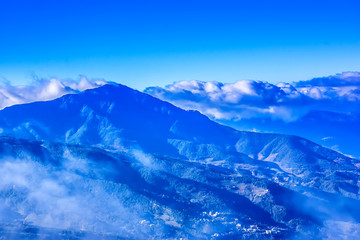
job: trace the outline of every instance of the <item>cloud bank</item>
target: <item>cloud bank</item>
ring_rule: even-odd
[[[102,80],[89,80],[85,77],[81,77],[79,81],[69,80],[63,80],[54,78],[50,79],[45,79],[34,81],[31,85],[23,86],[15,86],[7,82],[3,82],[0,86],[0,109],[17,104],[20,104],[38,101],[43,101],[52,100],[62,96],[66,94],[77,93],[89,89],[95,88],[100,86],[106,84],[106,82]]]
[[[293,121],[313,110],[323,111],[346,112],[354,111],[358,108],[360,101],[360,73],[356,72],[346,72],[338,75],[291,83],[284,83],[272,84],[267,82],[250,80],[241,80],[234,83],[209,82],[195,81],[181,81],[168,85],[164,88],[158,87],[148,87],[145,92],[183,108],[190,109],[195,109],[215,119],[238,120],[256,117],[269,117],[286,121]]]

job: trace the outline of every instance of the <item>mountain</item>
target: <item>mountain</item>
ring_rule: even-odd
[[[76,94],[72,94],[50,101],[11,106],[0,111],[0,175],[1,227],[2,235],[8,236],[26,234],[31,237],[64,236],[75,239],[82,237],[112,239],[122,238],[139,239],[157,238],[220,239],[275,239],[293,238],[350,236],[360,232],[359,161],[296,136],[243,132],[215,123],[197,111],[186,111],[160,100],[122,85],[110,84]]]
[[[237,122],[225,120],[220,120],[217,122],[239,129],[255,129],[261,132],[273,132],[285,134],[298,135],[311,140],[319,144],[337,151],[347,153],[354,157],[359,158],[360,156],[360,151],[358,144],[360,133],[360,112],[356,112],[356,111],[343,113],[328,111],[313,110],[297,120],[287,122],[280,119],[264,118],[266,117],[260,118],[243,119]]]
[[[212,81],[205,82],[196,80],[175,82],[163,87],[148,87],[144,91],[156,97],[169,102],[181,108],[198,110],[218,123],[233,127],[238,130],[244,130],[295,135],[303,137],[319,144],[355,158],[360,158],[360,149],[358,145],[360,138],[360,72],[344,72],[335,75],[290,83],[283,82],[275,84],[257,80],[241,80],[231,83]]]
[[[230,128],[224,127],[209,120],[198,112],[188,112],[150,96],[121,85],[108,85],[96,89],[73,95],[67,95],[54,101],[34,103],[9,107],[0,112],[0,125],[2,129],[2,135],[19,137],[36,140],[54,141],[111,147],[115,148],[131,146],[135,143],[143,148],[154,152],[174,154],[174,150],[167,141],[173,138],[181,138],[185,140],[191,140],[195,137],[199,138],[197,142],[211,141],[221,145],[223,141],[227,141],[234,131]],[[212,129],[211,134],[207,129]]]

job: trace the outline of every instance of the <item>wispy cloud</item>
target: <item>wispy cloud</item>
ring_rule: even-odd
[[[5,222],[12,224],[16,221],[39,227],[55,229],[69,229],[77,231],[100,232],[133,235],[141,237],[147,226],[140,223],[142,219],[136,211],[136,205],[128,207],[123,204],[129,192],[128,187],[111,182],[101,180],[107,172],[112,170],[105,164],[99,164],[65,149],[64,158],[57,156],[62,164],[56,167],[39,163],[38,158],[27,153],[22,154],[21,158],[14,158],[2,155],[0,159],[0,172],[1,176],[0,187],[1,196],[0,203],[4,203],[0,207],[0,224]],[[92,177],[99,177],[99,179],[92,179]]]
[[[15,86],[7,82],[3,81],[0,87],[0,109],[13,105],[27,103],[37,101],[42,101],[51,100],[62,96],[66,94],[73,93],[77,93],[83,91],[87,89],[95,88],[105,84],[106,82],[102,80],[89,80],[85,77],[81,77],[78,81],[72,80],[65,80],[53,78],[51,79],[43,79],[34,81],[32,84],[24,86]]]

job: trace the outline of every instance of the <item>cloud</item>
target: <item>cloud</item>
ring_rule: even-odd
[[[360,97],[360,73],[356,72],[348,72],[331,76],[293,83],[283,83],[273,84],[261,81],[245,80],[241,80],[234,83],[209,82],[195,81],[181,81],[168,85],[164,88],[158,87],[148,87],[145,92],[183,108],[188,109],[195,109],[215,119],[237,120],[246,118],[247,119],[255,117],[269,117],[286,121],[292,121],[297,119],[312,110],[336,111],[353,111],[358,108]]]
[[[95,88],[100,86],[106,84],[106,82],[102,80],[89,80],[84,77],[80,77],[79,81],[69,80],[63,80],[54,78],[50,79],[43,79],[34,81],[31,85],[23,86],[16,86],[12,85],[8,82],[3,82],[0,86],[0,109],[17,104],[30,103],[28,102],[53,100],[66,94],[77,93],[83,91],[87,89]]]
[[[95,163],[83,157],[81,164],[74,159],[67,159],[69,152],[60,161],[60,166],[44,165],[38,162],[37,157],[26,154],[18,158],[0,156],[0,172],[1,176],[0,187],[1,198],[0,203],[4,203],[0,208],[0,224],[7,223],[12,224],[14,219],[18,222],[35,226],[53,229],[68,229],[78,231],[101,232],[132,235],[142,237],[143,231],[147,231],[147,226],[140,223],[143,218],[138,215],[136,203],[131,207],[123,205],[129,191],[126,186],[102,180],[108,170],[106,165]],[[87,169],[91,169],[90,173],[82,171],[85,164]],[[99,178],[92,179],[96,173],[100,174]]]
[[[331,87],[352,86],[360,86],[360,72],[344,72],[331,76],[316,78],[307,81],[303,81],[295,82],[296,87],[312,87],[316,86],[325,87]]]

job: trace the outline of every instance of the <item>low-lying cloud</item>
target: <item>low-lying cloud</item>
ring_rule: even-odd
[[[45,165],[40,163],[38,157],[25,154],[18,158],[7,157],[2,155],[0,159],[0,204],[0,223],[1,227],[17,223],[29,224],[41,228],[45,228],[62,230],[67,229],[71,231],[100,233],[104,232],[128,236],[137,236],[142,237],[143,231],[147,231],[147,226],[141,223],[142,219],[136,211],[139,206],[135,204],[131,207],[124,205],[130,192],[127,186],[103,180],[105,172],[111,170],[105,165],[92,162],[88,159],[77,156],[71,156],[71,152],[64,150],[64,159],[60,159],[60,166],[54,166],[50,164]],[[33,239],[42,239],[44,238],[32,236]],[[23,231],[19,228],[19,234]],[[1,235],[5,233],[2,229]]]
[[[106,84],[106,82],[102,80],[89,80],[85,77],[81,77],[79,81],[69,80],[63,80],[54,78],[50,79],[45,79],[34,81],[32,84],[24,86],[15,86],[8,82],[3,82],[0,86],[0,109],[13,105],[26,103],[38,101],[43,101],[52,100],[62,96],[66,94],[77,93],[89,89],[95,88],[100,86]]]
[[[164,88],[158,87],[148,87],[145,92],[183,108],[188,109],[195,109],[215,119],[237,120],[258,117],[269,117],[286,121],[293,121],[313,110],[341,112],[352,111],[356,110],[360,101],[360,73],[356,72],[348,72],[337,75],[292,83],[284,83],[272,84],[267,82],[250,80],[241,80],[234,83],[209,82],[195,81],[181,81],[168,85]]]

